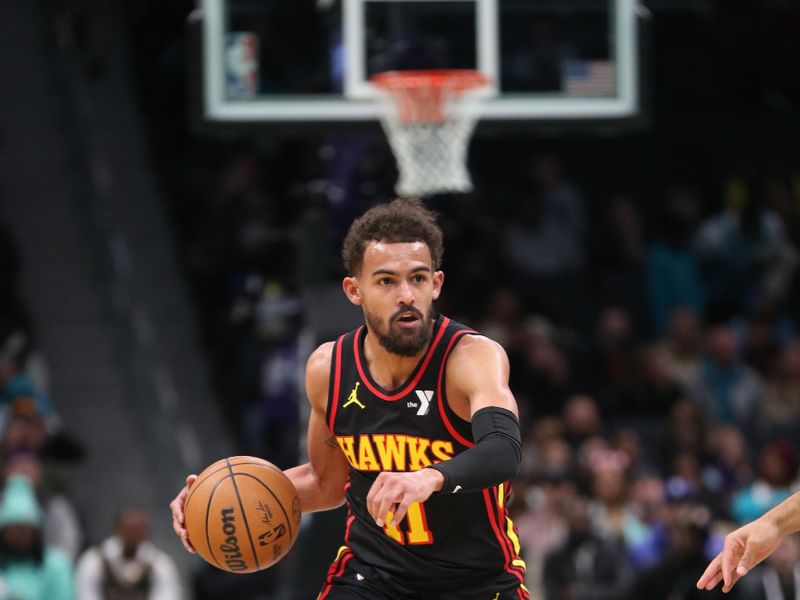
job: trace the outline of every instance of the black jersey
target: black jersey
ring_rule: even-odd
[[[515,527],[507,514],[506,505],[510,492],[508,482],[479,492],[434,494],[425,502],[412,504],[399,528],[378,526],[368,512],[365,497],[380,471],[413,471],[453,457],[474,445],[470,424],[456,415],[448,405],[445,386],[447,358],[460,339],[475,332],[440,315],[436,319],[429,348],[405,383],[394,390],[385,390],[374,381],[367,370],[363,345],[367,330],[363,326],[340,337],[334,345],[326,420],[351,466],[345,492],[348,508],[344,546],[339,558],[353,552],[360,560],[393,577],[416,583],[421,589],[444,590],[467,586],[505,572],[522,582],[525,570]]]

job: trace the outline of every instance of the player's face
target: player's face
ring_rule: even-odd
[[[433,270],[431,255],[427,245],[421,242],[399,243],[370,242],[365,251],[360,273],[355,277],[346,278],[343,285],[345,293],[352,302],[363,307],[369,331],[376,336],[382,346],[391,352],[403,356],[415,356],[427,346],[432,332],[434,311],[433,302],[439,296],[444,277],[442,272]]]

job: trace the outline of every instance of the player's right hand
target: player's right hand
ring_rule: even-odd
[[[709,590],[713,589],[718,583],[723,582],[722,591],[726,593],[730,591],[739,579],[773,552],[780,543],[782,538],[778,527],[764,515],[762,517],[730,533],[725,537],[723,549],[711,562],[696,584],[697,588]]]
[[[184,507],[188,496],[189,490],[197,478],[197,475],[193,474],[188,476],[184,487],[170,504],[173,520],[173,528],[176,534],[180,538],[183,545],[188,552],[192,553],[196,552],[188,540],[188,536],[187,531],[184,525]]]

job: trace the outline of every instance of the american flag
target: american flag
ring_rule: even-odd
[[[568,96],[610,96],[615,94],[615,66],[611,61],[603,60],[577,60],[571,59],[563,62],[562,66],[563,86],[564,93]]]

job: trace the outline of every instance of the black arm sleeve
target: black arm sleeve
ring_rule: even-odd
[[[509,480],[517,475],[522,458],[520,428],[518,419],[511,411],[497,407],[487,407],[477,411],[472,417],[472,429],[475,446],[450,459],[428,467],[440,471],[444,477],[444,484],[441,493],[470,492],[485,489]]]

